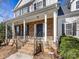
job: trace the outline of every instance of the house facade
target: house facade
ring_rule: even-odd
[[[63,10],[60,8],[59,1],[57,0],[19,0],[19,1],[15,7],[14,10],[14,14],[15,18],[13,18],[13,19],[6,22],[6,39],[8,39],[7,34],[8,29],[7,31],[7,25],[11,25],[12,29],[12,39],[14,39],[18,36],[24,37],[23,38],[23,40],[27,40],[27,37],[37,37],[37,38],[41,37],[45,42],[47,41],[51,41],[53,44],[53,42],[57,43],[59,38],[62,34],[63,28],[62,30],[63,19],[60,18],[62,17],[58,15],[62,15],[64,13],[62,12],[59,13],[59,11]]]
[[[68,35],[74,36],[78,37],[79,35],[79,0],[71,0],[70,3],[71,4],[70,7],[70,12],[64,16],[65,18],[65,34]]]

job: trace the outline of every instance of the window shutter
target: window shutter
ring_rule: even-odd
[[[36,2],[34,5],[34,10],[36,10]]]
[[[62,24],[62,35],[65,35],[64,28],[64,24]]]
[[[76,9],[78,9],[79,7],[79,1],[77,1],[76,4]]]
[[[46,0],[43,0],[43,7],[47,6],[46,5]]]
[[[76,36],[76,23],[73,23],[73,35]]]

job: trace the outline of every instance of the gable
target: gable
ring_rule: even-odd
[[[31,0],[19,0],[19,1],[15,7],[14,10],[15,10],[21,7],[29,2]]]
[[[58,16],[64,15],[64,13],[61,7],[60,7],[58,11]]]
[[[22,0],[19,0],[15,7],[14,8],[15,11],[17,7],[18,7]]]

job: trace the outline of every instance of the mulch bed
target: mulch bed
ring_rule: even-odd
[[[0,59],[4,59],[12,54],[16,52],[16,47],[14,46],[5,46],[1,48],[0,49]]]

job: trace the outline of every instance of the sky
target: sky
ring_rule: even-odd
[[[1,23],[4,19],[6,21],[8,19],[13,17],[13,10],[19,0],[0,0],[0,21]]]

